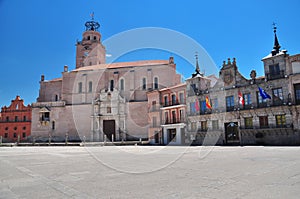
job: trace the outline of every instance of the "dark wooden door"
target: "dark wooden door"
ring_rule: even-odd
[[[114,140],[116,139],[115,134],[115,120],[103,120],[103,131],[104,133],[107,137],[107,139],[112,140],[112,135],[114,135]]]

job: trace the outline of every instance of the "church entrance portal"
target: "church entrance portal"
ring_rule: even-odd
[[[103,120],[103,131],[105,136],[106,134],[107,139],[112,140],[112,136],[113,134],[114,140],[116,139],[115,134],[115,120]]]

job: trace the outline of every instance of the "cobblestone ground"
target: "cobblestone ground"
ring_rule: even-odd
[[[180,147],[170,146],[166,147],[158,146],[126,146],[122,147],[107,146],[103,147],[0,147],[0,198],[115,198],[247,198],[300,198],[300,147]]]

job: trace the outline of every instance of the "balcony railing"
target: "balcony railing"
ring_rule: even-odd
[[[171,101],[164,101],[166,102],[162,103],[162,107],[165,107],[179,105],[183,105],[181,104],[185,105],[185,100],[173,100]]]
[[[174,124],[183,123],[185,122],[185,118],[174,118],[170,119],[164,120],[162,122],[162,125]]]
[[[266,73],[266,76],[268,80],[279,79],[280,78],[284,78],[284,70],[281,70],[276,73]]]
[[[240,126],[240,129],[264,129],[280,128],[293,128],[293,124],[291,123],[292,124],[287,124],[281,125],[271,124],[267,126],[266,125],[260,126],[251,126],[253,127],[249,126],[245,126],[247,127],[243,126]]]

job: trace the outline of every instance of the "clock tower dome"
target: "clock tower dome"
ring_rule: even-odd
[[[98,33],[98,27],[99,29],[100,25],[98,22],[94,21],[94,17],[92,13],[92,19],[91,21],[87,21],[85,24],[86,29],[82,37],[82,41],[78,41],[76,45],[76,68],[93,65],[104,64],[105,62],[105,57],[106,51],[104,46],[102,45],[101,40],[101,35],[99,31]]]

